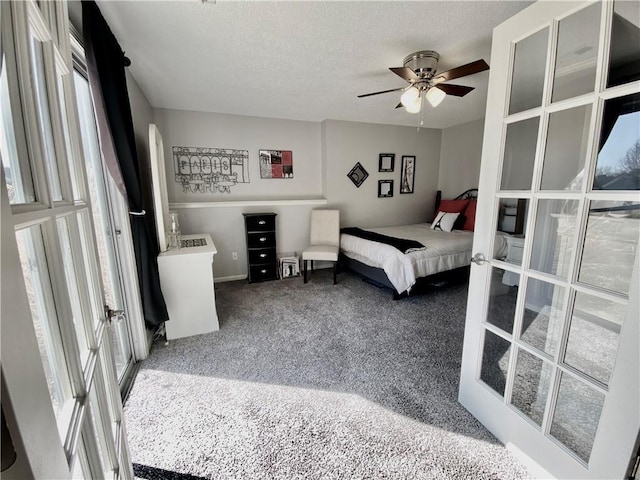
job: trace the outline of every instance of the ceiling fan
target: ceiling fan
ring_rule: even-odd
[[[489,69],[488,64],[483,60],[478,60],[437,74],[436,69],[439,58],[439,54],[435,51],[427,50],[413,53],[404,58],[403,67],[389,67],[390,70],[408,82],[409,86],[359,95],[357,98],[361,98],[398,91],[404,91],[396,108],[405,107],[409,113],[417,113],[421,111],[422,104],[425,99],[435,108],[447,95],[462,97],[472,91],[473,87],[442,83],[447,81],[481,72]]]

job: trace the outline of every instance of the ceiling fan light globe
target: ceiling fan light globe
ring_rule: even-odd
[[[426,93],[425,97],[432,107],[436,107],[445,99],[446,93],[438,88],[436,87],[431,87]]]
[[[416,100],[419,96],[419,90],[414,85],[405,91],[401,96],[400,101],[404,107],[408,107],[413,104],[414,104]]]
[[[421,106],[422,102],[420,97],[417,97],[414,101],[414,102],[407,106],[406,106],[405,110],[409,113],[419,113],[421,109]]]

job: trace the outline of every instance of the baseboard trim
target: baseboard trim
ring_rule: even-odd
[[[247,279],[247,274],[242,274],[244,275],[237,275],[221,277],[215,277],[214,280],[215,282],[220,283],[234,281],[243,280]]]

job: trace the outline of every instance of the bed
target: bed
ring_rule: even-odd
[[[467,274],[471,261],[473,241],[473,225],[475,221],[475,199],[478,189],[470,189],[452,200],[442,200],[439,191],[436,200],[436,214],[433,222],[389,227],[369,228],[364,233],[358,229],[343,229],[340,238],[341,265],[361,275],[367,280],[376,285],[392,289],[395,299],[407,296],[418,282],[439,281],[444,275]],[[451,225],[440,228],[432,228],[432,223],[439,226],[441,215],[443,219],[450,213],[453,218]],[[496,251],[499,256],[506,248],[506,242],[503,236],[497,235]],[[393,246],[398,238],[408,242]],[[379,235],[381,241],[376,241]]]

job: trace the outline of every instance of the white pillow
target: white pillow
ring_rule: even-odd
[[[436,217],[432,223],[431,228],[435,230],[439,230],[449,232],[451,232],[455,223],[460,213],[451,213],[439,211]]]

